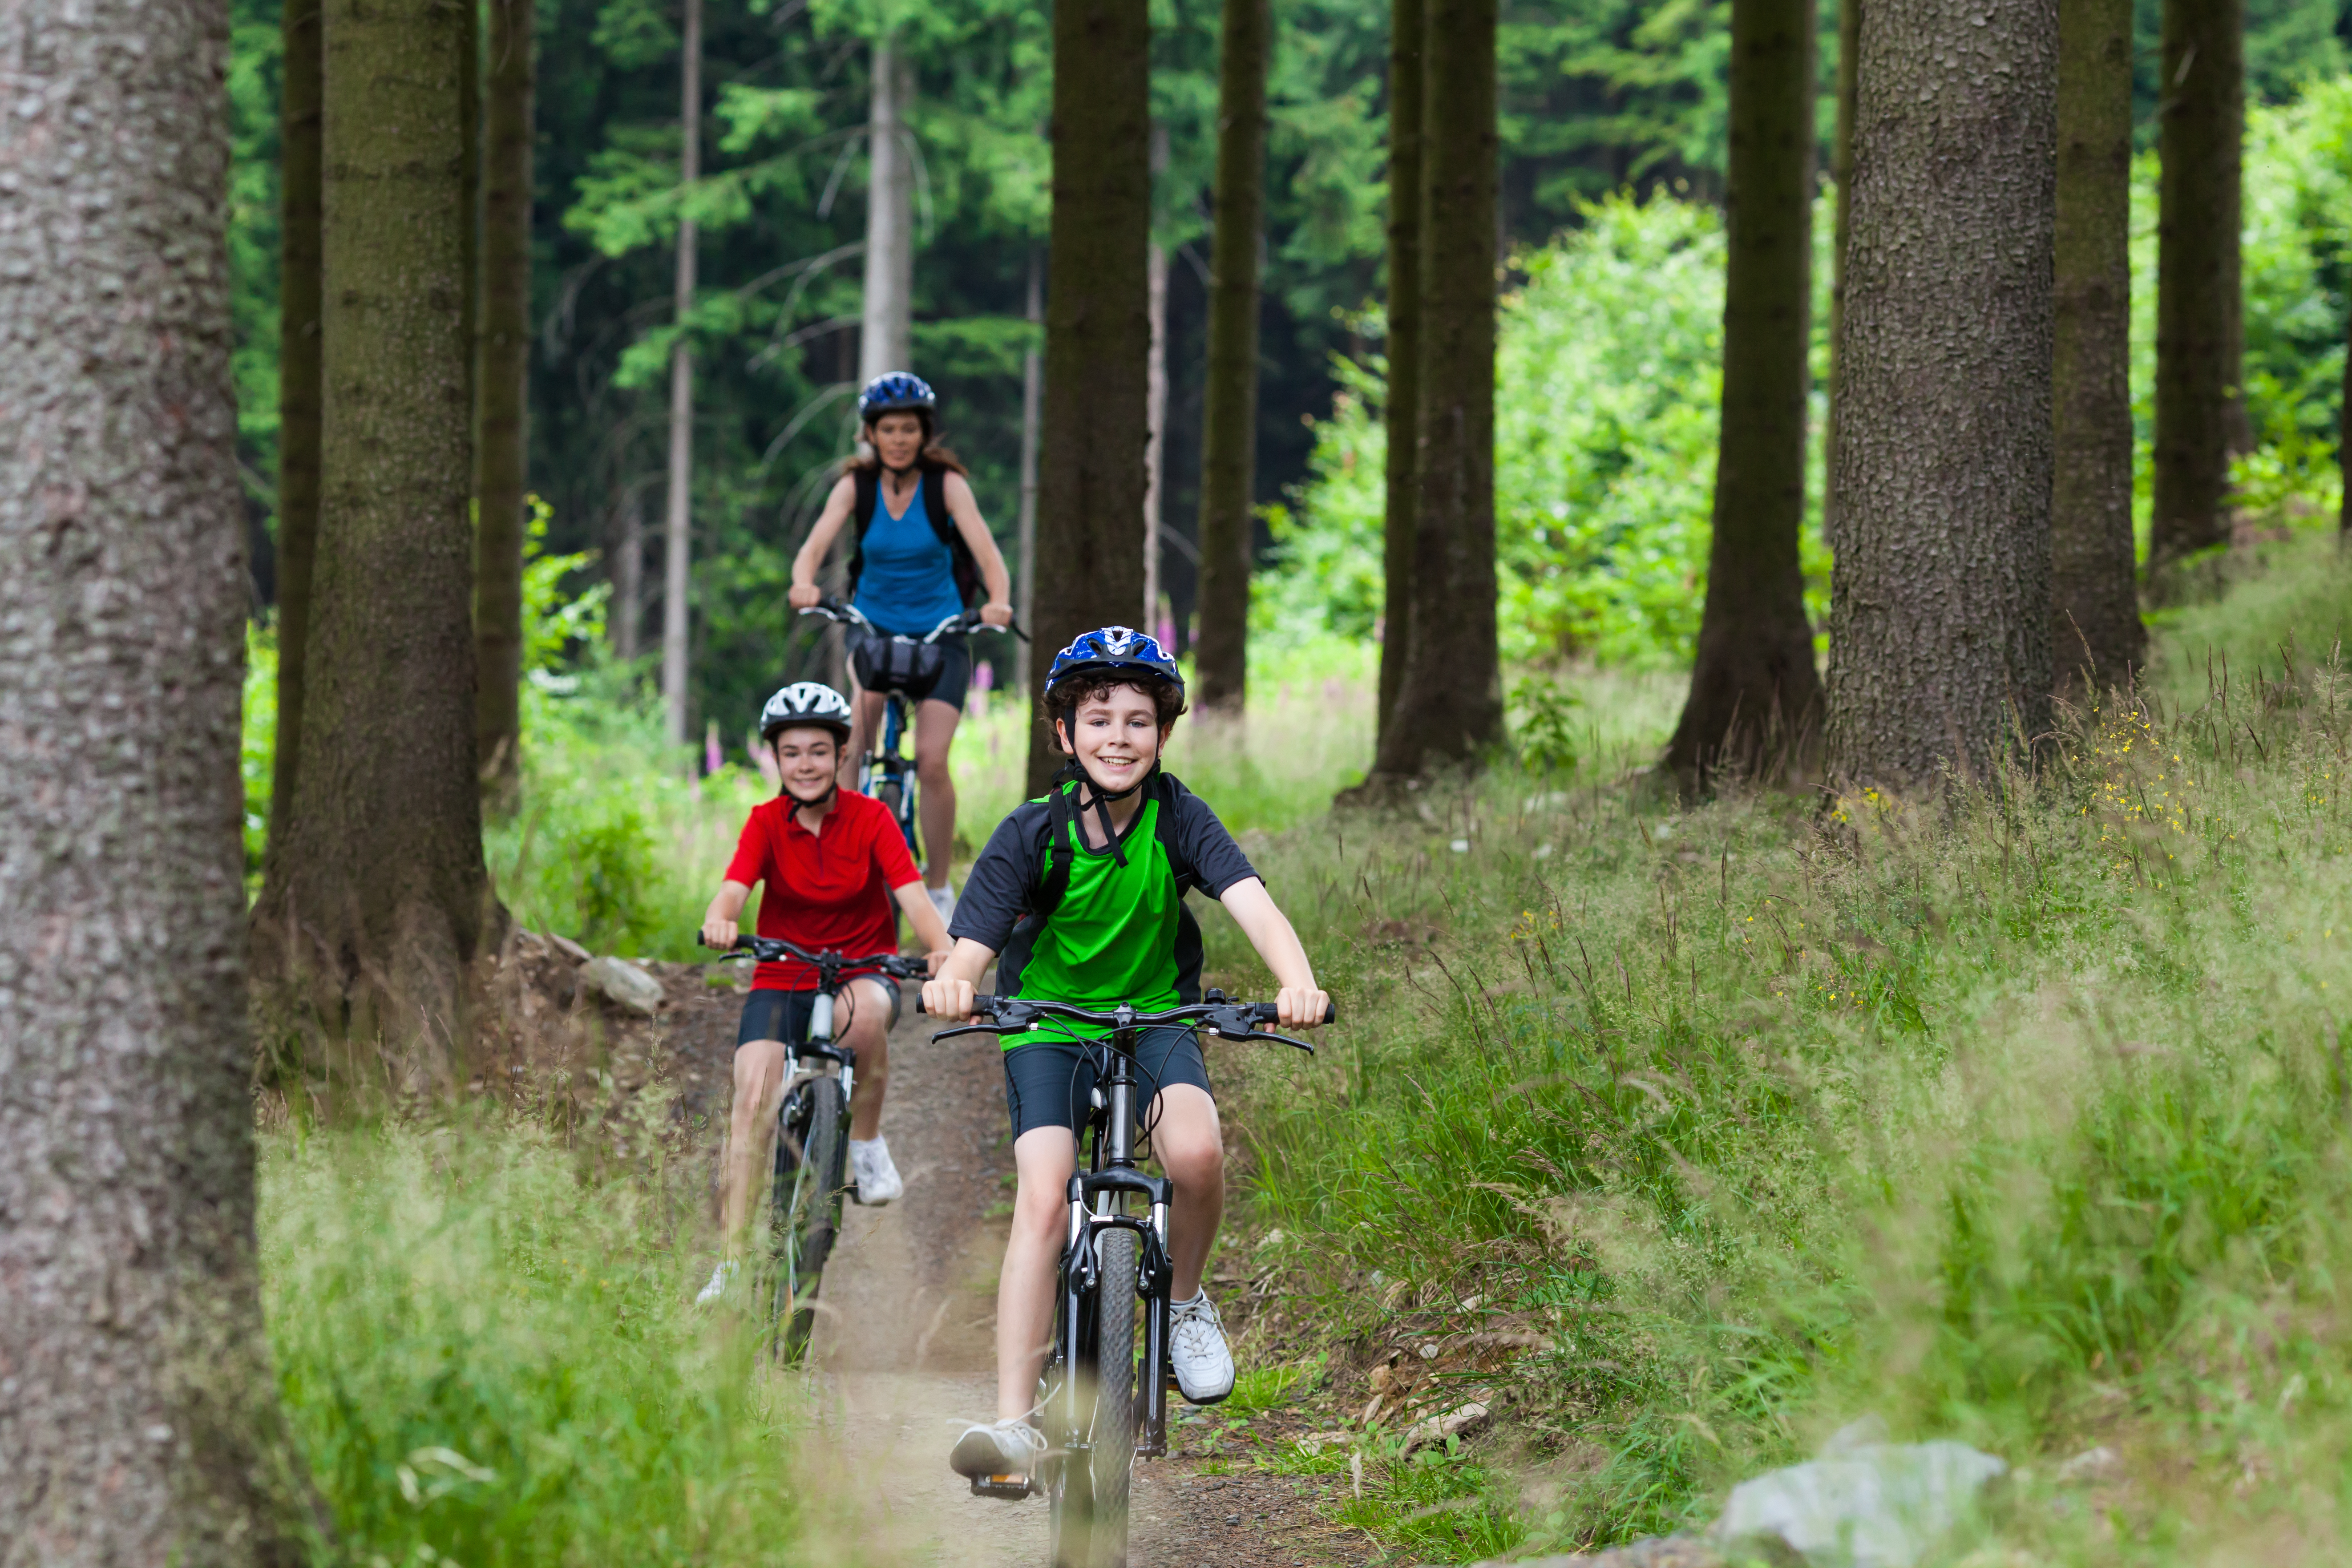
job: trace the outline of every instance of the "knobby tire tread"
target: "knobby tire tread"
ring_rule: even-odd
[[[1139,1238],[1133,1231],[1113,1228],[1098,1235],[1099,1288],[1097,1298],[1098,1362],[1093,1447],[1090,1454],[1092,1561],[1088,1568],[1127,1568],[1130,1479],[1137,1442],[1135,1344]]]
[[[778,1352],[788,1363],[803,1357],[814,1325],[814,1306],[831,1247],[837,1237],[843,1205],[846,1153],[845,1109],[838,1079],[818,1076],[806,1083],[808,1110],[803,1143],[788,1178],[782,1159],[779,1158],[775,1224],[779,1246],[773,1309],[780,1321]],[[789,1138],[789,1129],[780,1129],[780,1138]],[[787,1315],[787,1294],[794,1296]]]

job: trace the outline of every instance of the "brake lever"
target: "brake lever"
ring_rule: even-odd
[[[929,1038],[935,1043],[958,1037],[973,1034],[997,1035],[1002,1032],[998,1026],[979,1024],[967,1024],[934,1033]]]

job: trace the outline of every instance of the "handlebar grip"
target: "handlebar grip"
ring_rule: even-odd
[[[1325,1025],[1336,1024],[1338,1020],[1338,1014],[1336,1004],[1328,1001],[1321,1022]]]

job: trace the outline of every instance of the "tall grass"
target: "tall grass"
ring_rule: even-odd
[[[530,1125],[489,1121],[266,1136],[260,1174],[265,1305],[286,1405],[336,1525],[342,1560],[354,1564],[842,1563],[821,1510],[814,1518],[791,1483],[793,1429],[783,1389],[761,1376],[752,1344],[688,1306],[697,1206],[648,1175],[597,1181],[548,1135]]]

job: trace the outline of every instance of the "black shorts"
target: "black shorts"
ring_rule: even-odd
[[[817,990],[758,989],[747,995],[739,1026],[737,1048],[758,1040],[776,1040],[794,1045],[806,1038]],[[900,1014],[900,989],[888,976],[868,973],[850,978],[875,980],[886,987],[891,999],[886,1030],[896,1023]],[[845,981],[844,993],[836,999],[835,1038],[846,1031],[845,1014],[856,1006],[856,993],[849,990]]]
[[[1090,1097],[1101,1068],[1108,1067],[1108,1046],[1059,1039],[1027,1042],[1003,1054],[1007,1102],[1014,1139],[1034,1128],[1058,1126],[1076,1130],[1090,1108]],[[1136,1053],[1137,1115],[1144,1119],[1161,1087],[1188,1083],[1212,1094],[1202,1051],[1193,1030],[1164,1026],[1142,1031]]]

